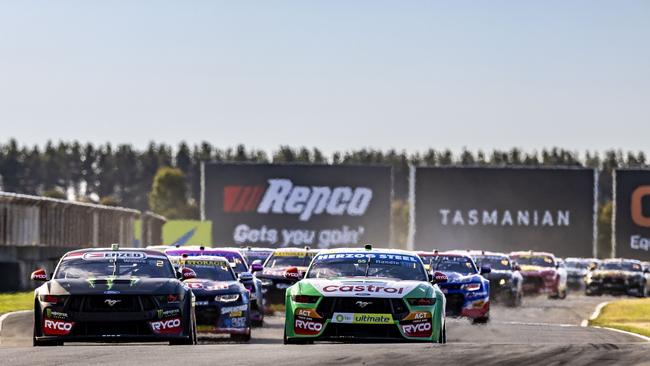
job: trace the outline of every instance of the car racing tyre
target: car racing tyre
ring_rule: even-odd
[[[507,306],[510,307],[516,307],[521,306],[522,302],[522,294],[523,293],[519,292],[518,293],[511,295],[509,301],[507,302]]]
[[[438,341],[438,343],[442,344],[446,344],[447,342],[446,324],[444,324],[440,331],[440,335]]]
[[[592,290],[586,290],[585,294],[587,295],[585,296],[600,296],[603,294],[600,292],[596,292]]]
[[[263,327],[264,322],[263,317],[262,319],[258,320],[251,321],[251,325],[254,327]]]
[[[489,314],[486,316],[473,319],[473,324],[487,324],[489,321]]]
[[[245,343],[250,342],[251,338],[251,334],[250,333],[248,334],[232,334],[230,335],[230,339],[235,342],[241,343]]]
[[[285,327],[283,339],[283,344],[285,345],[312,344],[315,342],[313,340],[295,339],[291,339],[287,337],[286,333],[286,329]]]
[[[62,341],[48,340],[39,340],[35,337],[37,337],[37,325],[41,323],[39,315],[37,311],[38,310],[34,310],[34,317],[33,340],[33,347],[43,347],[60,346],[64,345]],[[35,308],[38,309],[38,304],[35,304]]]
[[[178,345],[196,345],[197,343],[197,334],[196,319],[194,311],[192,314],[191,321],[191,325],[190,336],[184,339],[173,340],[169,342],[169,345],[173,346]]]

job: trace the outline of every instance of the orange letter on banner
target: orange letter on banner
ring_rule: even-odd
[[[650,217],[643,215],[642,201],[645,196],[650,196],[650,186],[640,186],[633,192],[631,202],[631,211],[632,221],[639,226],[646,227],[650,227]]]

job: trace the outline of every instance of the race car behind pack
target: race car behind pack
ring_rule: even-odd
[[[196,308],[197,328],[199,332],[222,334],[229,334],[232,340],[248,342],[251,337],[251,325],[249,292],[243,284],[238,280],[227,259],[222,257],[208,256],[183,256],[179,260],[181,270],[187,268],[195,272],[196,278],[185,281],[186,285],[191,288],[196,298]]]
[[[256,276],[262,283],[265,295],[265,311],[270,312],[273,305],[284,305],[285,295],[286,289],[302,278],[312,260],[318,251],[307,248],[302,249],[296,248],[282,248],[274,251],[264,264],[262,271],[257,273]]]
[[[263,293],[262,282],[253,276],[252,271],[257,270],[261,270],[261,266],[251,267],[249,265],[242,255],[237,249],[221,248],[209,248],[201,246],[186,246],[178,248],[170,248],[164,252],[171,257],[172,263],[177,262],[177,258],[184,256],[192,257],[195,256],[208,256],[226,258],[235,274],[243,285],[247,288],[250,293],[250,315],[253,326],[262,326],[264,321],[264,297]]]
[[[479,270],[473,260],[466,252],[435,252],[422,252],[418,253],[431,272],[436,272],[445,274],[449,280],[444,283],[440,283],[440,287],[446,298],[446,311],[448,316],[463,317],[472,319],[474,323],[485,323],[489,321],[490,311],[490,282],[481,275],[490,273],[489,267],[485,267]]]

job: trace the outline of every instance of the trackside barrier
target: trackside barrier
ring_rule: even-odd
[[[32,287],[27,275],[35,268],[40,267],[52,271],[59,257],[67,251],[78,248],[109,246],[112,242],[130,246],[160,244],[165,218],[152,213],[124,208],[77,202],[4,192],[0,192],[0,268],[15,268],[9,273],[4,273],[4,280],[0,282],[0,291],[13,291]],[[135,220],[143,218],[143,236],[141,241],[135,241],[134,227]]]

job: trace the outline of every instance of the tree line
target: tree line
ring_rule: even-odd
[[[154,176],[160,168],[171,167],[179,169],[185,176],[188,203],[197,202],[200,194],[200,161],[323,164],[378,164],[393,166],[396,200],[402,200],[408,198],[408,165],[433,166],[487,166],[491,167],[510,166],[551,166],[596,168],[601,170],[599,186],[601,202],[606,202],[611,199],[611,169],[649,167],[644,152],[623,152],[619,150],[580,153],[564,149],[554,148],[537,151],[525,151],[515,148],[506,151],[496,150],[490,152],[462,150],[458,155],[447,149],[430,149],[424,152],[410,153],[394,150],[360,149],[333,153],[329,156],[315,148],[281,146],[270,154],[262,150],[246,148],[243,144],[232,148],[221,148],[206,142],[192,145],[182,142],[176,146],[151,142],[145,149],[138,149],[128,144],[113,145],[109,143],[98,145],[73,141],[48,142],[43,146],[21,146],[14,138],[5,143],[0,143],[0,189],[10,192],[61,197],[72,196],[79,200],[104,202],[142,210],[150,209],[147,197],[151,190]]]

